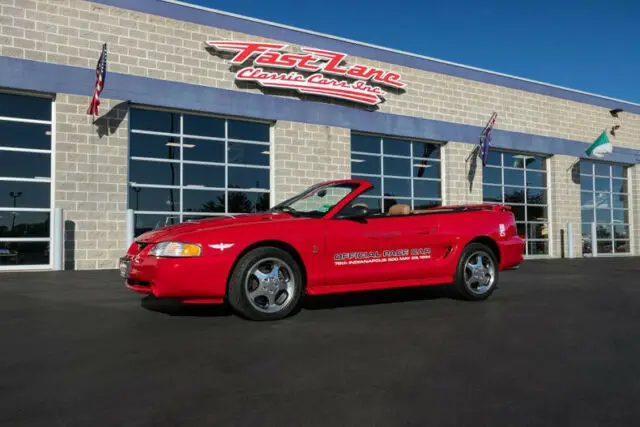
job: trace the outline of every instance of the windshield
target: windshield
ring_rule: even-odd
[[[274,212],[285,212],[297,215],[315,217],[322,217],[330,210],[339,203],[353,191],[358,187],[358,184],[352,183],[341,183],[337,184],[330,184],[318,185],[311,187],[303,192],[277,205],[270,210]]]

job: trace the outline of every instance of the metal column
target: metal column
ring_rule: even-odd
[[[568,222],[567,227],[567,236],[568,254],[568,258],[574,258],[574,250],[572,224]]]
[[[134,240],[135,228],[135,220],[134,211],[128,208],[126,218],[126,237],[127,249],[130,247]]]
[[[63,210],[60,208],[55,208],[53,212],[53,234],[50,247],[53,259],[53,271],[59,271],[63,270],[64,250],[64,221]]]

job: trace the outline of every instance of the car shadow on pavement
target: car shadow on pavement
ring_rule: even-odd
[[[313,296],[305,296],[297,310],[326,310],[349,307],[398,303],[412,301],[433,300],[443,298],[456,299],[456,294],[447,286],[426,286],[420,287],[380,290]],[[234,315],[232,308],[226,303],[222,304],[199,304],[195,305],[182,303],[178,300],[166,299],[157,299],[149,294],[141,299],[141,307],[147,310],[171,316],[182,317],[222,317]]]
[[[296,312],[300,310],[327,310],[339,308],[399,303],[414,301],[434,300],[443,298],[456,300],[461,298],[449,285],[430,285],[417,287],[365,291],[312,296],[308,295],[304,296]],[[148,310],[171,316],[182,317],[222,317],[234,315],[234,311],[226,302],[222,304],[185,304],[180,301],[166,298],[157,299],[150,294],[141,299],[141,307]]]
[[[391,289],[348,293],[314,296],[306,296],[302,303],[302,308],[308,310],[323,310],[347,307],[400,303],[412,301],[433,300],[442,298],[457,299],[456,294],[452,291],[450,286],[430,285],[431,286]]]
[[[220,317],[229,316],[233,314],[230,308],[227,304],[184,304],[177,300],[165,299],[157,299],[150,295],[141,299],[141,306],[148,310],[172,316],[181,317]]]

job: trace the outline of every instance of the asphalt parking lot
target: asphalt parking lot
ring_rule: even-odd
[[[621,259],[529,261],[518,271],[503,273],[500,289],[487,302],[471,303],[450,298],[445,290],[436,288],[316,298],[305,302],[305,308],[296,316],[277,323],[254,323],[235,317],[226,308],[186,307],[147,301],[123,288],[116,272],[6,273],[0,275],[0,425],[5,426],[289,426],[604,426],[637,426],[640,418],[640,258]]]

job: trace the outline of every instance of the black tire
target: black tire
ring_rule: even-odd
[[[228,287],[228,302],[237,313],[251,320],[258,321],[279,320],[288,316],[297,309],[304,290],[302,268],[299,264],[287,251],[274,247],[260,247],[250,251],[241,257],[231,274]],[[277,300],[277,296],[283,297],[286,293],[287,297],[280,310],[277,304],[273,304],[273,311],[269,312],[259,309],[258,298],[262,301],[267,297],[260,295],[252,301],[249,296],[249,285],[257,283],[259,288],[263,284],[257,281],[257,277],[251,273],[256,265],[262,263],[267,267],[272,264],[270,260],[277,260],[278,263],[287,266],[282,273],[294,280],[291,293],[281,290],[273,296]],[[248,278],[252,283],[247,283]]]
[[[491,248],[486,245],[479,243],[471,243],[464,248],[459,259],[455,276],[454,287],[458,295],[463,299],[469,301],[480,301],[485,300],[494,292],[498,285],[499,277],[499,270],[496,255]],[[481,264],[492,266],[493,280],[486,289],[480,289],[477,285],[475,288],[465,280],[465,274],[467,263],[471,260],[477,260],[476,255],[482,255],[483,259],[486,260],[487,264],[483,263]]]

